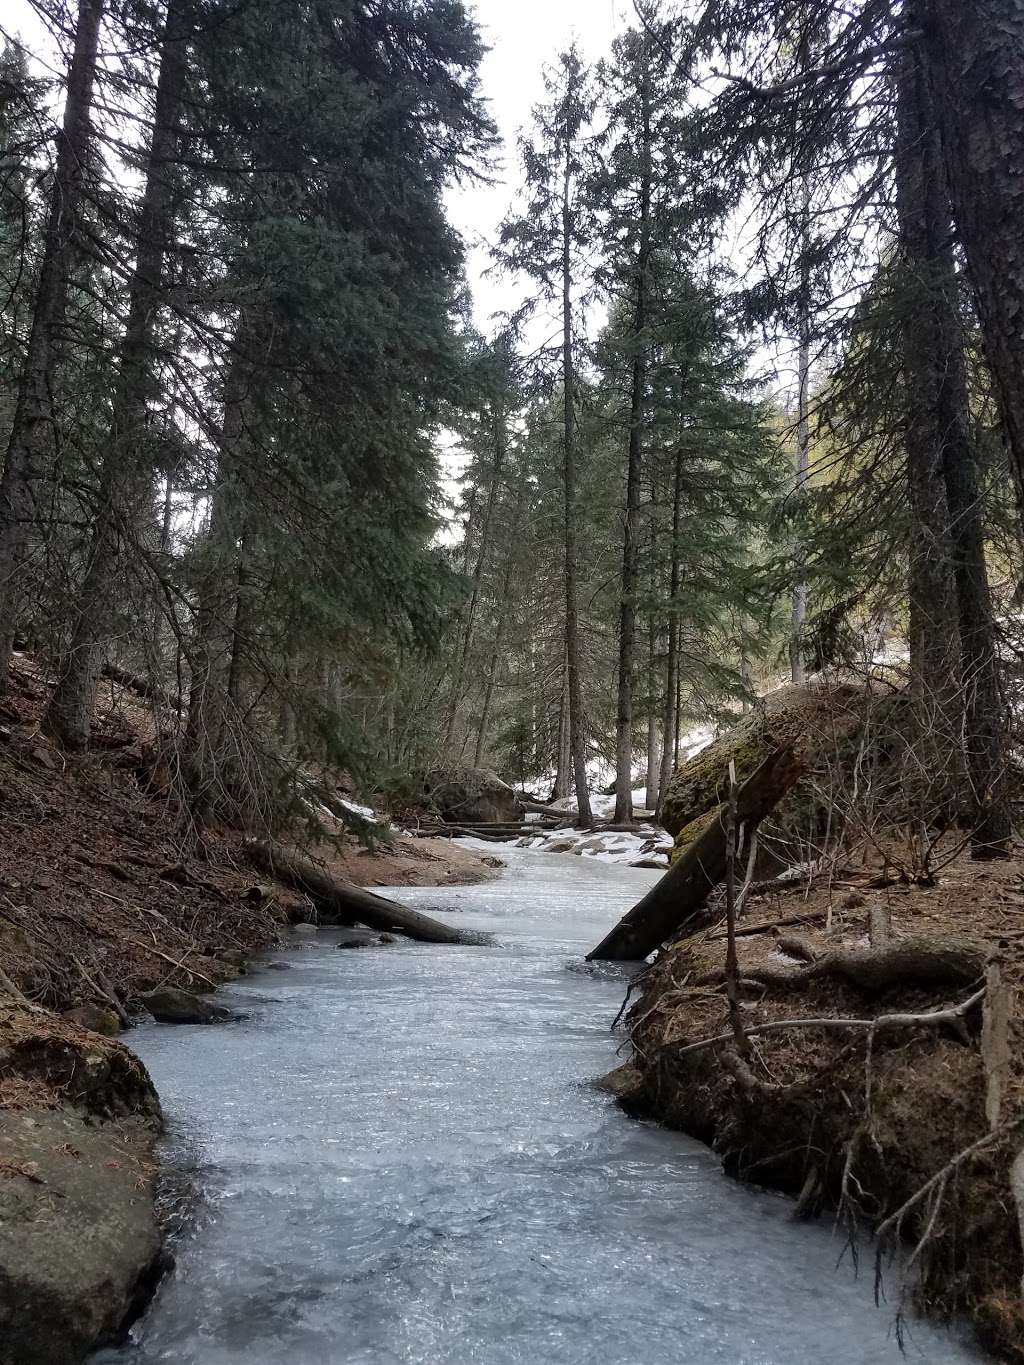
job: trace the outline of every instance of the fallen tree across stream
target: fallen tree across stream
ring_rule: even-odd
[[[710,892],[722,879],[726,869],[727,845],[723,806],[709,816],[707,825],[670,868],[587,957],[587,961],[604,960],[640,961],[668,940],[700,912]],[[759,823],[803,775],[806,765],[788,746],[774,750],[737,790],[737,821],[748,841]]]
[[[453,928],[396,902],[335,877],[308,858],[269,841],[251,840],[245,844],[247,855],[256,867],[308,894],[321,912],[342,923],[349,924],[357,921],[381,932],[395,931],[420,942],[457,944],[480,943],[482,936]]]

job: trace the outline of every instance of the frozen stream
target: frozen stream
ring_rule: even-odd
[[[131,1038],[158,1085],[172,1130],[167,1159],[195,1165],[200,1192],[193,1226],[177,1249],[178,1264],[126,1348],[96,1357],[107,1365],[337,1365],[341,1362],[507,1365],[633,1365],[878,1365],[910,1358],[945,1365],[979,1358],[945,1332],[914,1322],[905,1358],[892,1335],[892,1308],[874,1308],[869,1267],[856,1279],[829,1225],[793,1224],[788,1201],[729,1181],[710,1152],[678,1135],[629,1120],[583,1081],[616,1065],[615,1041],[607,1030],[624,993],[621,976],[579,971],[580,957],[657,875],[586,859],[513,850],[501,879],[478,887],[396,892],[410,905],[495,933],[499,946],[460,948],[413,945],[337,952],[329,929],[285,955],[291,970],[259,972],[222,993],[245,1019],[219,1028],[141,1027]]]

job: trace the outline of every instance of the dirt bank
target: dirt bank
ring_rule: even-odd
[[[415,886],[466,885],[489,879],[502,864],[501,857],[463,847],[446,838],[398,838],[391,848],[366,849],[350,844],[340,850],[323,846],[318,853],[334,874],[362,886]]]
[[[208,991],[244,970],[245,958],[274,944],[288,924],[316,917],[310,901],[249,867],[237,832],[216,830],[187,846],[170,809],[138,784],[138,734],[128,723],[138,708],[129,703],[98,728],[99,750],[73,759],[54,748],[38,730],[44,683],[30,671],[19,673],[20,689],[0,700],[0,1365],[63,1365],[80,1360],[90,1346],[113,1335],[144,1297],[160,1265],[160,1239],[154,1211],[155,1143],[159,1130],[159,1103],[145,1070],[126,1046],[93,1030],[116,1032],[158,987]],[[441,841],[401,840],[393,848],[365,854],[355,843],[319,850],[334,874],[364,885],[425,885],[478,880],[493,874],[492,859]]]
[[[641,978],[628,1021],[634,1057],[610,1082],[630,1109],[655,1116],[711,1144],[736,1176],[801,1194],[802,1209],[838,1208],[852,1234],[865,1221],[877,1227],[908,1206],[888,1227],[887,1247],[902,1233],[913,1245],[921,1281],[912,1298],[933,1313],[967,1312],[1000,1359],[1024,1362],[1021,1232],[1010,1167],[1024,1144],[1024,1053],[1018,1004],[1024,977],[1024,866],[1019,851],[1009,863],[974,864],[961,857],[932,888],[894,884],[865,868],[832,874],[831,886],[780,885],[750,901],[738,941],[742,1028],[751,1031],[744,1058],[732,1039],[688,1052],[688,1046],[732,1031],[722,980],[726,942],[720,925],[668,948]],[[927,1025],[840,1028],[792,1026],[793,1020],[876,1019],[895,1013],[922,1014],[979,996],[987,957],[995,953],[1011,993],[1006,1066],[985,1065],[981,1043],[982,1001],[941,1027]],[[893,974],[840,970],[858,955],[897,948],[905,963]],[[923,939],[939,951],[929,965],[908,946]],[[873,951],[868,947],[871,922],[892,925]],[[778,1032],[762,1027],[787,1021]]]

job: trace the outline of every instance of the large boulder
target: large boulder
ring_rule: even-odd
[[[154,1127],[144,1118],[85,1122],[79,1112],[67,1109],[0,1112],[0,1365],[74,1365],[93,1347],[112,1341],[145,1300],[162,1266],[161,1240],[154,1205]]]
[[[701,833],[727,796],[730,760],[735,763],[737,783],[742,783],[778,748],[789,747],[810,768],[822,749],[857,727],[867,695],[863,686],[812,681],[804,685],[787,685],[759,699],[755,707],[726,732],[676,770],[663,797],[659,813],[660,824],[675,838],[677,854]]]
[[[160,1128],[160,1106],[143,1064],[124,1046],[76,1023],[41,1010],[8,1006],[0,999],[0,1365],[75,1365],[92,1348],[112,1340],[142,1304],[163,1264],[154,1198],[155,1144]]]
[[[443,818],[450,823],[480,823],[515,822],[523,816],[525,809],[513,789],[490,769],[464,767],[450,767],[436,770],[428,774],[425,781],[427,799]]]

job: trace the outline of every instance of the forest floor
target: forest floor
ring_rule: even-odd
[[[840,1225],[855,1242],[865,1224],[877,1227],[912,1200],[879,1249],[892,1249],[901,1233],[914,1245],[915,1284],[900,1287],[900,1298],[937,1314],[967,1312],[987,1344],[1003,1359],[1024,1362],[1021,1231],[1024,1191],[1010,1169],[1024,1142],[1024,855],[1019,847],[1006,862],[973,863],[963,854],[942,871],[933,887],[893,883],[881,867],[849,866],[811,883],[777,883],[749,900],[739,926],[740,1020],[753,1031],[744,1065],[732,1042],[684,1053],[685,1046],[732,1032],[723,982],[727,938],[721,923],[669,948],[637,979],[628,1022],[633,1051],[632,1060],[606,1080],[631,1110],[653,1115],[713,1145],[732,1174],[800,1194],[800,1213],[838,1208]],[[826,965],[869,947],[872,919],[886,944],[908,955],[917,941],[978,963],[995,953],[1009,993],[1008,1058],[983,1061],[981,1005],[947,1027],[854,1028],[790,1027],[759,1035],[756,1027],[770,1022],[842,1018],[873,1020],[894,1013],[922,1013],[964,1002],[983,982],[983,964],[976,980],[925,979],[896,972],[890,980],[857,983]]]
[[[14,690],[0,700],[0,1365],[47,1365],[79,1359],[88,1346],[115,1333],[160,1268],[161,1242],[154,1209],[155,1143],[161,1125],[159,1100],[141,1063],[115,1038],[100,1034],[136,1012],[143,994],[165,986],[205,993],[242,972],[246,959],[287,937],[289,926],[316,918],[310,901],[247,866],[239,832],[215,830],[187,846],[168,802],[139,785],[149,713],[136,699],[111,688],[92,753],[70,757],[49,743],[39,724],[48,682],[28,661],[19,658]],[[398,839],[368,853],[351,840],[325,843],[316,852],[332,873],[362,885],[425,885],[477,881],[491,875],[498,859],[444,841]]]

